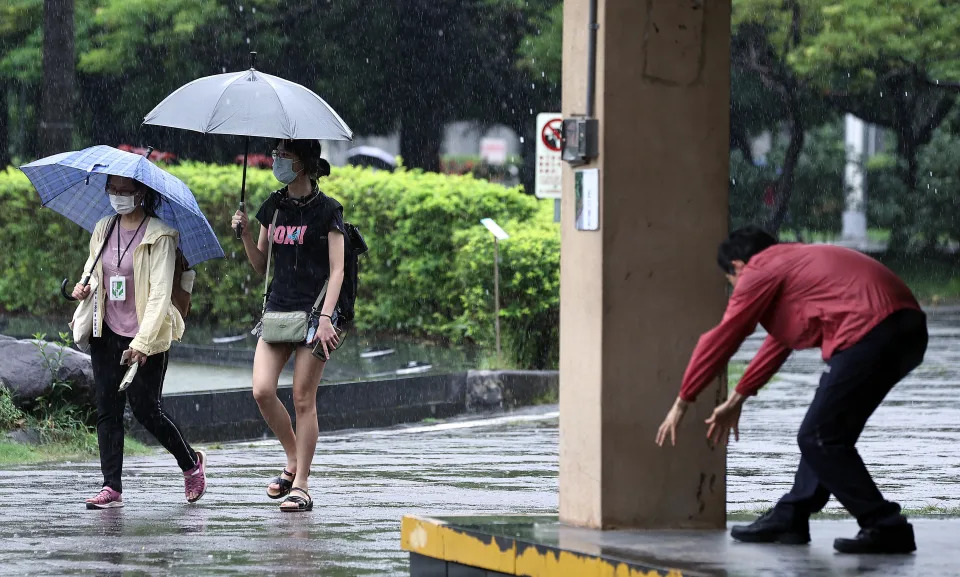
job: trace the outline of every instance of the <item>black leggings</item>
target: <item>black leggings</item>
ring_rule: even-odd
[[[91,338],[91,355],[96,389],[95,393],[98,417],[97,430],[102,473],[104,477],[103,486],[122,492],[121,476],[123,460],[124,431],[123,414],[127,398],[135,417],[176,459],[181,470],[188,471],[197,465],[197,455],[183,437],[178,427],[163,409],[161,399],[162,389],[168,356],[167,352],[149,356],[147,362],[140,366],[132,383],[126,391],[120,393],[118,389],[128,367],[120,364],[121,355],[129,346],[131,338],[117,335],[103,322],[102,337]]]

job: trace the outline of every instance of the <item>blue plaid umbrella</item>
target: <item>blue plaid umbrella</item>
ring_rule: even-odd
[[[132,178],[158,192],[162,198],[158,214],[160,219],[180,232],[180,248],[191,267],[206,260],[223,257],[224,253],[211,226],[201,211],[191,191],[182,181],[153,164],[146,157],[102,145],[98,145],[83,150],[63,153],[38,160],[20,167],[38,191],[43,206],[51,208],[91,232],[101,218],[115,213],[105,192],[108,174]]]

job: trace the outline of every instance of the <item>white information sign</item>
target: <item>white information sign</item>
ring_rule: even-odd
[[[537,134],[535,188],[535,196],[539,198],[547,198],[560,199],[562,186],[562,162],[561,158],[562,130],[562,115],[558,113],[539,113],[537,117]]]
[[[575,173],[576,230],[595,231],[599,229],[599,169],[594,168],[580,170]]]
[[[496,222],[489,218],[481,219],[481,223],[491,232],[497,240],[506,240],[509,236]]]

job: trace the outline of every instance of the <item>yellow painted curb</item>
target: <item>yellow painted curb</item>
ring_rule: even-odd
[[[403,516],[401,527],[401,546],[404,550],[440,560],[522,577],[682,577],[682,573],[677,569],[661,570],[654,569],[644,570],[630,567],[627,563],[605,559],[592,555],[560,550],[547,546],[539,546],[491,536],[481,536],[436,519],[411,516]]]
[[[402,520],[401,533],[401,549],[438,559],[443,559],[444,553],[443,541],[440,531],[440,526],[434,521],[405,515]]]
[[[447,526],[440,529],[443,535],[444,551],[444,559],[470,566],[508,574],[515,575],[516,551],[516,544],[512,539],[506,548],[502,548],[498,540],[492,536],[479,537],[465,533],[461,530]]]

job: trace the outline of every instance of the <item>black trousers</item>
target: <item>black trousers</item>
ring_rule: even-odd
[[[183,437],[177,425],[163,410],[161,397],[168,356],[166,352],[149,356],[147,362],[140,366],[130,386],[123,392],[117,391],[128,367],[120,364],[121,355],[129,346],[132,338],[116,335],[104,321],[102,336],[91,339],[91,355],[96,391],[98,444],[104,481],[103,486],[122,492],[121,474],[123,461],[124,429],[123,417],[125,405],[128,398],[135,418],[175,457],[181,470],[188,471],[197,465],[197,455]]]
[[[792,490],[780,499],[776,507],[777,512],[797,518],[806,518],[824,508],[831,494],[858,520],[861,527],[903,522],[898,504],[884,499],[863,463],[855,445],[867,421],[893,386],[921,363],[926,350],[928,338],[925,315],[920,311],[902,310],[889,316],[853,346],[835,354],[829,361],[814,398],[801,425],[798,436],[801,457]]]

